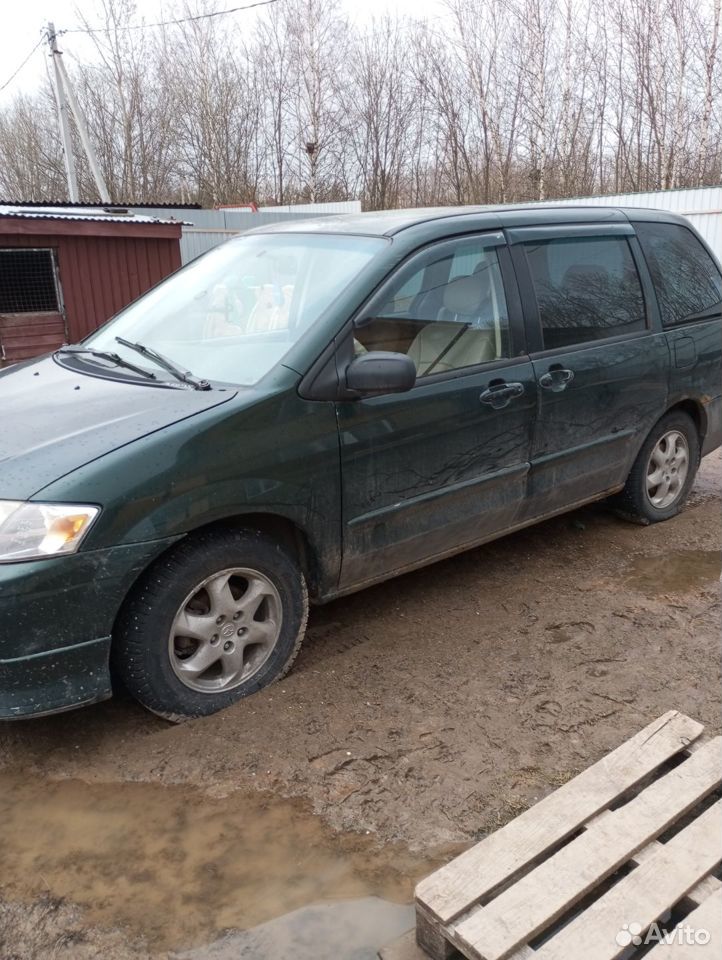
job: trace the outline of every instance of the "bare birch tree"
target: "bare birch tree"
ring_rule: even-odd
[[[610,191],[620,192],[719,183],[722,178],[722,0],[608,0],[602,5],[586,0],[447,0],[440,17],[383,19],[353,27],[338,0],[283,0],[259,11],[252,24],[243,14],[222,15],[222,0],[179,0],[164,13],[185,21],[160,28],[146,22],[134,0],[97,0],[80,25],[88,31],[81,61],[74,32],[62,36],[63,53],[114,201],[130,202],[196,201],[205,204],[343,199],[357,195],[369,209],[408,205],[509,202]],[[66,190],[50,80],[35,94],[20,93],[0,110],[0,193],[11,199],[59,199]],[[77,155],[82,196],[91,201],[97,195],[81,150]]]

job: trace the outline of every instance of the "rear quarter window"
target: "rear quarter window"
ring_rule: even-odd
[[[706,314],[715,312],[714,308],[722,306],[722,277],[712,258],[693,232],[682,225],[650,222],[634,225],[647,262],[657,295],[663,326],[670,327],[704,318]]]

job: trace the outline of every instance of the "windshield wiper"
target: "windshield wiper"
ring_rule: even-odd
[[[86,355],[110,361],[119,366],[129,369],[142,376],[149,379],[158,379],[153,372],[140,367],[122,358],[119,354],[108,351],[101,351],[90,348],[71,346],[63,346],[54,352],[61,354],[76,355]]]
[[[197,378],[188,370],[184,370],[154,349],[139,342],[133,342],[119,336],[115,336],[116,342],[145,356],[152,360],[180,381],[188,384],[197,390],[210,390],[212,385],[206,380]]]

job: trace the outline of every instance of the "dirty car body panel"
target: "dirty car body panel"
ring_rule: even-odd
[[[650,430],[664,413],[679,403],[695,417],[704,454],[722,441],[720,310],[669,325],[651,253],[637,237],[637,225],[689,227],[681,218],[653,212],[539,206],[528,208],[468,208],[389,212],[277,225],[254,233],[256,247],[271,238],[319,238],[331,246],[355,237],[373,240],[367,260],[280,358],[252,382],[212,381],[209,389],[192,389],[157,370],[154,383],[77,356],[52,356],[0,372],[0,500],[40,506],[91,504],[98,513],[74,553],[0,561],[0,719],[45,714],[104,699],[111,693],[109,658],[118,614],[152,564],[200,530],[259,526],[297,555],[313,602],[322,602],[621,489]],[[621,284],[634,290],[635,312],[627,314],[618,305],[600,310],[620,329],[603,331],[593,317],[577,338],[549,323],[543,284],[552,299],[589,284],[591,278],[612,299]],[[387,348],[415,359],[416,383],[404,392],[355,393],[345,380],[354,358]],[[591,248],[587,261],[570,262],[565,241],[615,242],[608,248]],[[286,294],[269,286],[267,313],[272,314]],[[425,356],[436,338],[444,341],[431,363]],[[589,307],[571,297],[571,317]],[[260,302],[264,284],[253,287]]]
[[[529,323],[530,351],[539,390],[528,493],[523,515],[531,519],[579,500],[619,488],[625,482],[640,445],[665,408],[668,394],[669,350],[652,305],[653,291],[644,274],[644,265],[630,224],[609,223],[522,228],[509,231]],[[569,284],[568,315],[562,314],[563,326],[555,326],[544,301],[554,281],[551,273],[561,274],[570,260],[580,274],[577,289]],[[607,317],[614,312],[619,289],[635,308],[608,329],[585,328],[583,309],[588,295],[600,302]],[[605,261],[619,268],[619,277],[608,278]],[[535,287],[532,277],[534,270],[542,274]]]

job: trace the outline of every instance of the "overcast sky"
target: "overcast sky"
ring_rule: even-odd
[[[2,86],[38,41],[44,24],[53,19],[57,29],[73,27],[79,23],[78,10],[82,11],[90,23],[98,22],[94,0],[0,0],[2,7],[2,30],[0,34],[0,86]],[[417,17],[438,15],[442,11],[441,0],[341,0],[342,4],[353,18],[361,22],[388,13],[410,14]],[[34,89],[45,72],[45,46],[42,46],[8,87],[0,93],[0,104],[6,103],[15,93]],[[138,5],[146,19],[167,19],[177,14],[180,3],[174,5],[173,0],[139,0]],[[73,55],[83,57],[83,36],[73,35],[62,38],[62,48],[72,60]],[[237,23],[245,18],[251,24],[258,12],[248,11],[229,15],[228,20]],[[219,7],[235,7],[252,0],[219,0]]]

